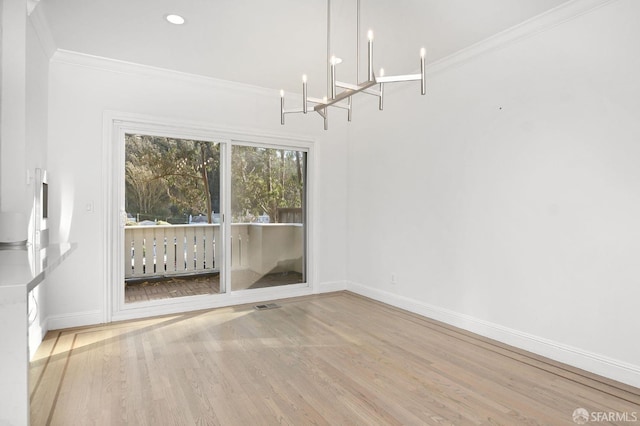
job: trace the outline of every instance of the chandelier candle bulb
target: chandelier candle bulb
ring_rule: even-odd
[[[307,78],[306,74],[303,74],[302,78],[303,86],[303,113],[306,114],[308,110],[307,102],[308,102],[307,82]]]
[[[281,104],[281,125],[284,125],[285,123],[285,119],[284,100],[284,90],[280,90]]]
[[[336,60],[335,56],[332,56],[330,62],[330,88],[331,92],[330,94],[331,99],[335,99],[336,95],[336,74],[335,72]]]
[[[328,130],[328,108],[327,106],[324,107],[322,116],[324,120],[324,130]],[[328,101],[327,96],[324,96],[323,98],[323,102],[326,106],[327,105]]]
[[[374,81],[373,62],[373,31],[369,29],[368,34],[368,81]]]
[[[421,94],[424,95],[426,94],[426,86],[425,65],[425,60],[426,52],[425,48],[421,48],[420,53],[421,82]]]
[[[380,83],[380,87],[379,104],[379,110],[382,111],[383,109],[383,103],[384,87],[384,83]],[[379,74],[380,77],[384,77],[384,70],[385,69],[381,68]]]

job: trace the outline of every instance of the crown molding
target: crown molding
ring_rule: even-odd
[[[426,71],[431,76],[445,71],[452,67],[459,65],[474,58],[518,42],[526,38],[542,33],[600,8],[618,0],[571,0],[519,24],[487,38],[432,63],[427,66]]]
[[[114,59],[61,49],[57,49],[51,59],[51,63],[67,64],[116,73],[154,78],[168,79],[176,81],[181,81],[189,84],[220,89],[232,89],[237,91],[241,91],[255,93],[260,93],[272,96],[278,91],[273,89],[201,75],[194,74],[126,61]]]
[[[27,14],[30,15],[34,10],[38,4],[40,0],[27,0]]]
[[[29,18],[34,28],[41,45],[46,55],[49,59],[53,56],[57,49],[50,28],[42,11],[42,7],[38,7],[37,1],[33,3],[33,7],[29,13]]]

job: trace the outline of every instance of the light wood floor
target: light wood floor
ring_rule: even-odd
[[[432,424],[575,425],[571,416],[578,407],[591,411],[640,413],[640,391],[544,359],[347,292],[342,292],[276,302],[282,307],[258,312],[251,306],[232,307],[107,325],[49,332],[30,367],[32,425],[214,425],[327,424],[331,425]]]

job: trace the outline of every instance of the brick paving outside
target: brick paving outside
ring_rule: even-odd
[[[220,292],[219,274],[209,275],[204,276],[172,277],[160,280],[150,280],[133,284],[131,283],[125,285],[125,303],[131,303],[196,295],[215,294]],[[232,283],[232,290],[239,290],[284,285],[304,282],[301,274],[296,272],[278,273],[261,276],[251,271],[233,271],[231,279]]]

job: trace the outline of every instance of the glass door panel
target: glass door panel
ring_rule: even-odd
[[[231,287],[232,291],[305,283],[306,248],[306,152],[293,150],[233,145],[232,149],[231,162],[231,205],[232,221],[230,226],[231,232]]]
[[[127,214],[124,243],[125,287],[125,303],[132,303],[220,292],[220,273],[222,242],[220,230],[220,143],[138,134],[125,134],[125,207]]]

